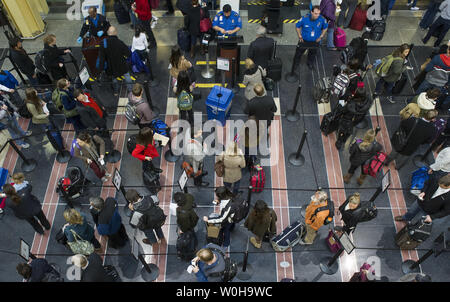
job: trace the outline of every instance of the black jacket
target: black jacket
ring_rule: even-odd
[[[247,57],[252,59],[254,61],[255,65],[260,66],[264,68],[268,68],[268,61],[272,59],[273,55],[274,41],[272,38],[264,37],[259,37],[253,41],[249,46],[247,54]]]
[[[426,182],[422,190],[425,194],[423,202],[418,198],[418,203],[422,210],[426,212],[433,219],[442,218],[446,216],[450,215],[450,192],[443,194],[431,199],[434,194],[439,187],[438,183],[438,179],[434,177],[430,177],[428,181]]]
[[[359,166],[364,164],[365,162],[371,158],[378,152],[382,150],[382,147],[378,142],[374,141],[371,145],[369,149],[364,151],[360,149],[359,144],[356,142],[351,145],[349,149],[350,155],[350,161],[351,165],[355,166]]]
[[[31,193],[32,188],[30,184],[24,188],[16,192],[21,198],[21,202],[17,205],[9,198],[7,198],[6,203],[8,207],[12,209],[16,217],[20,219],[25,219],[30,218],[38,214],[41,210],[41,204],[39,200],[33,195]]]
[[[20,71],[26,75],[33,75],[35,72],[35,67],[34,63],[24,49],[20,51],[10,48],[10,54],[11,58],[18,67]]]
[[[432,122],[428,122],[420,118],[414,130],[406,144],[403,150],[399,153],[403,155],[409,156],[413,154],[417,150],[421,144],[431,143],[435,136],[436,132],[436,128]],[[405,132],[407,136],[408,136],[414,126],[415,122],[415,118],[409,118],[401,121],[400,126]]]
[[[191,36],[196,36],[200,35],[200,25],[201,15],[200,11],[203,9],[200,6],[194,7],[191,6],[187,12],[187,15],[184,17],[185,25]]]
[[[54,46],[50,46],[46,44],[45,44],[44,48],[45,50],[44,63],[50,72],[54,80],[56,81],[62,78],[66,77],[67,73],[65,67],[66,66],[60,67],[59,68],[59,63],[63,63],[65,58],[61,57],[65,54],[64,51],[66,49],[59,49],[56,45]]]
[[[88,256],[88,261],[89,263],[86,269],[82,270],[81,278],[80,282],[114,282],[114,280],[111,276],[107,275],[106,271],[104,269],[102,264],[102,260],[98,254],[94,253],[93,253]]]
[[[96,27],[89,16],[85,18],[79,36],[83,37],[88,31],[92,37],[93,36],[97,37],[97,33],[98,31],[102,31],[104,32],[103,36],[107,35],[107,30],[109,29],[110,25],[109,21],[107,21],[106,17],[100,14],[97,14],[98,18],[97,25]]]
[[[176,213],[177,221],[177,225],[182,232],[184,233],[193,230],[197,224],[199,218],[193,208],[194,208],[194,200],[193,196],[189,194],[185,194],[186,202],[184,206],[178,207],[177,206]]]
[[[46,260],[42,258],[35,258],[37,259],[33,259],[30,265],[32,269],[31,271],[31,275],[27,282],[42,282],[42,280],[45,276],[47,272],[48,273],[54,270],[53,267],[48,264],[47,260]]]
[[[127,61],[127,57],[131,56],[131,52],[127,45],[116,36],[110,36],[105,39],[106,43],[106,50],[104,47],[104,43],[100,43],[99,58],[99,66],[103,67],[106,60],[107,64],[106,73],[111,76],[115,77],[119,77],[130,71]]]
[[[77,110],[80,116],[81,122],[86,128],[91,129],[99,128],[100,129],[106,129],[106,120],[100,117],[94,109],[90,107],[77,103]]]
[[[345,111],[344,115],[346,115],[348,120],[352,120],[354,124],[356,124],[360,122],[365,116],[369,110],[372,104],[371,99],[369,98],[365,98],[365,100],[360,102],[356,101],[355,101],[350,98],[345,107],[344,106]]]
[[[339,208],[339,210],[342,216],[342,219],[345,225],[345,229],[349,230],[355,227],[359,221],[359,217],[358,213],[360,212],[359,209],[361,208],[361,204],[358,205],[358,207],[352,210],[351,209],[345,210],[345,208],[349,202],[349,198],[347,198],[347,199]]]
[[[274,118],[274,114],[277,110],[276,104],[271,96],[266,95],[261,97],[257,96],[253,98],[248,102],[247,106],[244,111],[246,113],[250,116],[254,116],[258,120],[265,120],[270,121]]]

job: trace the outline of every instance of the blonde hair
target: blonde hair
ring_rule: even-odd
[[[359,205],[361,200],[360,199],[360,193],[355,193],[349,197],[349,203],[350,203],[354,204]]]
[[[63,215],[66,221],[70,224],[83,224],[83,218],[79,212],[75,209],[71,208],[64,211]]]
[[[199,250],[196,255],[202,261],[206,263],[210,262],[214,257],[214,255],[212,251],[208,248],[203,248]]]
[[[13,178],[14,183],[19,184],[23,183],[23,182],[25,179],[25,177],[23,173],[21,172],[17,172],[19,173],[16,173],[12,175],[12,180]]]
[[[375,130],[371,129],[368,129],[364,135],[363,142],[360,143],[359,148],[364,151],[365,151],[368,149],[375,139],[376,134]]]
[[[250,69],[254,67],[255,65],[254,61],[252,59],[248,58],[246,58],[245,63],[245,65],[246,69]]]
[[[78,267],[82,268],[86,266],[88,262],[87,257],[81,254],[77,254],[71,257],[71,263]]]
[[[318,191],[319,196],[318,199],[319,202],[323,202],[327,200],[328,198],[328,196],[326,192],[324,191]]]
[[[238,147],[238,143],[234,142],[231,142],[227,147],[225,153],[227,155],[239,155],[241,153],[239,148]]]
[[[46,36],[43,40],[44,44],[49,45],[56,39],[56,36],[54,34],[50,34]]]

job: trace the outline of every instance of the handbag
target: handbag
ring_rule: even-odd
[[[205,33],[209,31],[212,27],[212,23],[210,18],[205,17],[204,19],[203,16],[203,10],[201,7],[200,12],[200,31],[201,33]]]
[[[223,177],[225,169],[225,166],[223,161],[219,161],[215,163],[214,168],[215,172],[218,178],[219,177]]]
[[[398,128],[393,135],[391,139],[391,142],[393,147],[397,152],[401,152],[405,147],[408,141],[415,129],[418,123],[419,119],[417,118],[416,117],[415,122],[413,127],[408,135],[406,135],[405,131],[399,126]]]
[[[67,242],[71,250],[74,254],[82,254],[87,256],[88,255],[92,254],[94,251],[94,247],[92,243],[86,240],[81,239],[81,238],[75,231],[71,230],[69,231],[71,231],[73,235],[75,240],[71,242]]]
[[[220,231],[221,227],[220,225],[208,224],[207,222],[207,237],[210,238],[218,238]]]

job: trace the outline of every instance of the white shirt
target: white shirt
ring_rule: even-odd
[[[440,151],[437,156],[434,164],[430,165],[430,167],[433,171],[437,171],[441,170],[445,172],[450,172],[450,147],[447,147]]]
[[[8,92],[11,90],[9,88],[5,86],[0,84],[0,90],[3,91]]]
[[[136,50],[146,50],[148,46],[148,42],[145,33],[140,33],[139,37],[137,39],[134,35],[133,37],[132,46],[131,50],[132,52]]]
[[[432,199],[439,196],[444,194],[450,191],[450,188],[446,189],[444,189],[439,186],[438,188],[432,197]]]

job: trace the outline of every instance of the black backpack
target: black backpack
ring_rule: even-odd
[[[161,208],[153,203],[151,207],[145,213],[145,214],[140,217],[137,227],[141,230],[152,229],[156,229],[162,227],[164,224],[167,216],[166,216]]]
[[[47,66],[46,68],[45,59],[46,51],[45,49],[36,53],[35,58],[35,65],[38,72],[42,74],[47,74],[48,70]]]
[[[238,267],[236,262],[232,260],[228,257],[220,250],[216,248],[210,248],[210,249],[220,254],[223,258],[225,262],[225,268],[223,272],[217,274],[222,277],[223,282],[229,282],[233,280],[233,279],[236,275],[238,271]],[[211,274],[212,276],[216,276],[217,275]]]
[[[329,210],[329,213],[327,217],[326,217],[324,221],[324,225],[326,225],[332,222],[333,221],[334,213],[335,210],[333,201],[329,200],[327,200],[327,205],[322,207],[317,208],[314,213],[313,216],[316,216],[319,212]]]
[[[134,134],[130,136],[127,141],[127,149],[130,154],[133,152],[136,147],[136,140],[137,136],[138,135]]]
[[[381,40],[383,38],[385,30],[386,24],[387,23],[383,20],[377,20],[373,25],[373,26],[370,31],[370,39],[377,41]]]
[[[247,217],[250,207],[250,203],[246,200],[243,199],[241,195],[237,195],[237,196],[233,198],[230,202],[231,202],[231,213],[234,213],[234,216],[232,218],[233,223],[238,223]]]
[[[353,213],[358,216],[358,222],[365,222],[370,221],[377,217],[377,209],[374,203],[372,202],[363,202],[362,201],[361,206],[358,210]]]
[[[354,57],[355,53],[355,52],[354,48],[350,45],[346,46],[340,55],[340,58],[343,64],[348,64],[349,61]]]
[[[42,278],[41,282],[64,282],[64,278],[62,278],[59,272],[54,268],[49,272],[45,273],[43,279]]]

